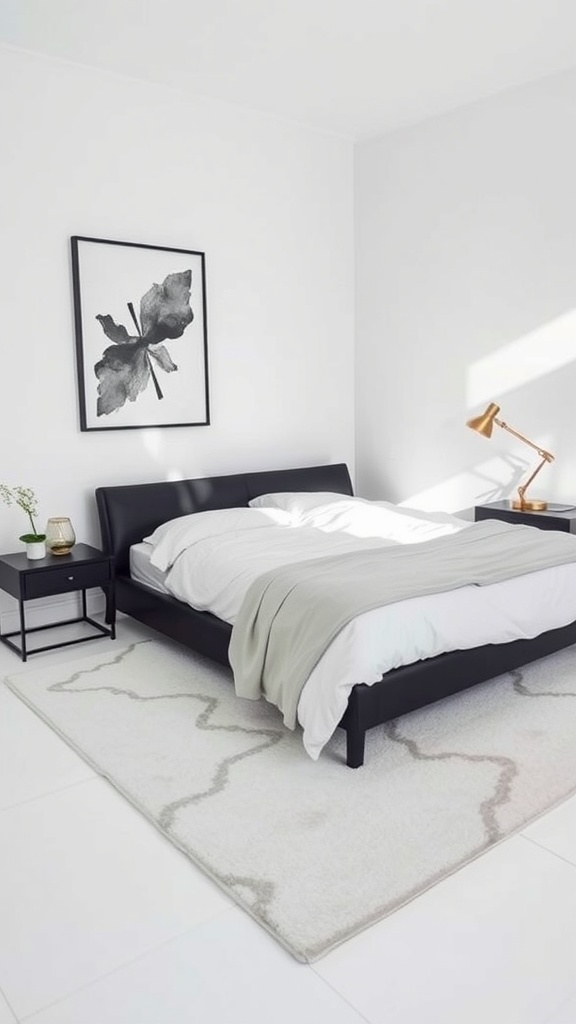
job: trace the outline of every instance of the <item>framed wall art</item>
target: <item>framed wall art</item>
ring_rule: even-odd
[[[76,236],[71,237],[73,292],[80,419],[81,431],[209,425],[209,417],[205,263],[204,252]]]

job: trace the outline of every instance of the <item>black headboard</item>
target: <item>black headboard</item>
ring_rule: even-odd
[[[99,487],[95,492],[104,551],[113,554],[117,573],[128,569],[130,546],[140,541],[162,523],[182,515],[214,509],[246,506],[251,499],[261,494],[285,491],[328,491],[351,495],[353,491],[349,473],[345,463],[285,470],[246,473],[215,477],[119,486]]]

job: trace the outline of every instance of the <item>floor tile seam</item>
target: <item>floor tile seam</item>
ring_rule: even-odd
[[[34,1022],[34,1018],[48,1010],[99,984],[107,978],[119,973],[147,957],[176,942],[206,923],[226,913],[239,912],[239,908],[234,906],[217,909],[176,934],[146,949],[122,962],[115,967],[76,987],[60,997],[35,1009],[29,1013],[18,1016],[10,1003],[11,1012],[15,1015],[17,1024],[22,1024],[27,1021]]]
[[[551,1021],[558,1020],[557,1015],[563,1008],[569,1004],[574,994],[574,993],[562,999],[560,1003],[556,1005],[553,1009],[537,1022],[537,1024],[547,1024]]]
[[[334,994],[357,1014],[360,1019],[368,1024],[373,1024],[370,1018],[366,1017],[350,999],[337,989],[333,983],[328,980],[316,969],[316,965],[313,963],[308,965],[318,979],[324,983]]]
[[[573,1001],[576,994],[576,988],[563,998],[562,998],[560,1002],[538,1023],[541,1024],[548,1024],[556,1018],[559,1012],[571,1002]]]
[[[0,815],[4,812],[35,803],[83,785],[96,781],[102,781],[102,776],[91,770],[91,774],[85,778],[60,786],[56,787],[38,795],[21,800],[11,804],[0,806]],[[86,765],[86,769],[90,770],[90,766]]]
[[[0,983],[0,994],[2,997],[14,1019],[14,1024],[18,1024],[18,1018],[16,1012],[9,999],[4,989]]]
[[[572,860],[552,849],[540,840],[537,840],[523,833],[518,833],[518,837],[528,842],[539,849],[543,852],[561,861],[572,868],[576,869],[576,860]]]

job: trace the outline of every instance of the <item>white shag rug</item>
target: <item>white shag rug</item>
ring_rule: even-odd
[[[345,767],[345,736],[340,729],[316,763],[304,753],[300,733],[287,731],[273,706],[237,699],[228,671],[167,641],[153,640],[56,666],[35,666],[5,679],[8,686],[149,819],[298,959],[310,963],[399,907],[576,791],[576,646],[368,732],[365,767],[354,771]]]

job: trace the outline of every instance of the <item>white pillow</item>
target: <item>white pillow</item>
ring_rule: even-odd
[[[334,492],[280,492],[261,495],[248,502],[249,506],[253,508],[274,508],[283,510],[297,516],[311,509],[345,499],[350,501],[363,500],[353,498],[352,496]]]
[[[198,542],[241,531],[273,526],[291,526],[292,518],[288,513],[278,509],[256,509],[243,507],[224,509],[210,510],[178,517],[159,526],[144,541],[152,545],[151,564],[165,572],[186,548]]]

